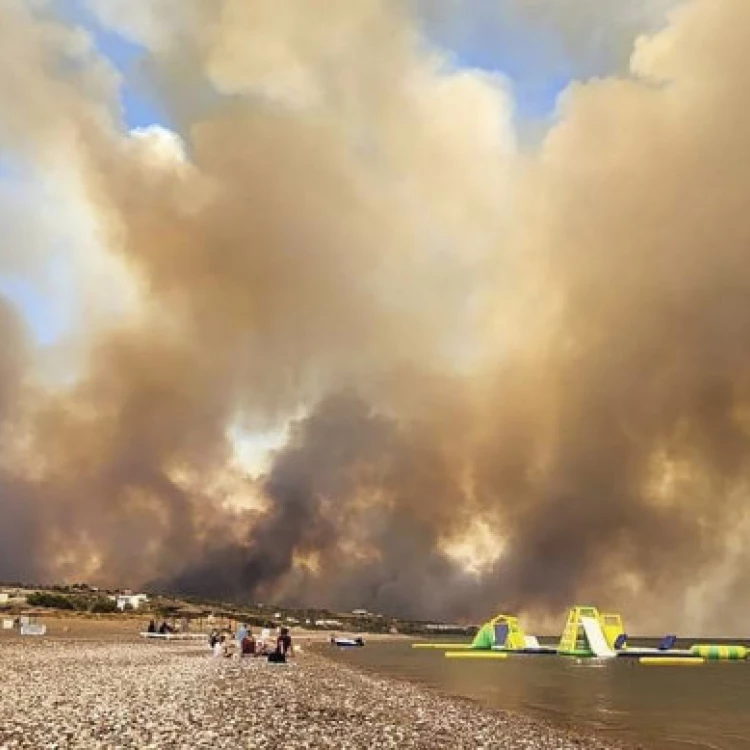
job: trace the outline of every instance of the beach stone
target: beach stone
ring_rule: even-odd
[[[449,698],[416,685],[359,672],[307,647],[292,665],[270,665],[265,659],[215,659],[204,644],[172,642],[154,643],[139,640],[60,639],[0,641],[0,655],[4,668],[3,688],[0,692],[0,750],[118,750],[129,748],[168,750],[267,748],[290,750],[323,748],[354,749],[479,750],[483,748],[558,750],[609,750],[624,746],[592,735],[575,735],[530,718],[491,710],[462,699]]]

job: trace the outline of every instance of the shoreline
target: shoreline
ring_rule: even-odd
[[[47,626],[46,638],[65,639],[127,639],[136,637],[140,632],[145,631],[152,616],[135,614],[97,614],[73,612],[68,613],[57,611],[36,611],[31,615],[36,622]],[[424,638],[401,634],[372,633],[365,631],[356,631],[343,628],[336,630],[316,630],[295,626],[291,628],[295,641],[328,643],[332,635],[343,637],[361,637],[370,641],[410,641]],[[0,631],[0,638],[12,636],[12,631]],[[0,614],[0,620],[7,618],[12,619],[10,615]],[[253,626],[252,631],[257,635],[261,629]],[[204,626],[204,634],[208,637],[209,628]],[[196,629],[191,632],[201,632]],[[241,621],[237,620],[235,625]]]
[[[591,730],[561,723],[536,713],[513,710],[505,708],[495,708],[469,696],[456,694],[405,676],[387,674],[379,672],[377,668],[340,662],[333,654],[327,654],[323,648],[315,648],[313,652],[315,656],[335,665],[339,669],[350,672],[354,676],[366,677],[383,683],[407,686],[419,693],[424,694],[424,698],[462,705],[466,711],[477,712],[498,718],[503,722],[515,722],[530,727],[548,737],[552,744],[532,744],[527,747],[540,748],[566,748],[571,747],[587,750],[592,747],[598,750],[644,750],[643,746],[609,737]],[[528,745],[513,745],[508,747],[524,747]]]
[[[525,750],[623,750],[628,746],[592,735],[571,732],[529,716],[502,712],[410,682],[379,675],[338,662],[304,643],[302,653],[287,665],[271,665],[264,659],[223,660],[212,657],[206,648],[186,643],[154,643],[132,638],[119,641],[61,639],[0,639],[0,658],[4,666],[4,687],[0,701],[0,748],[10,750],[45,748],[80,750],[112,748],[289,748],[416,748],[420,750],[503,748]]]

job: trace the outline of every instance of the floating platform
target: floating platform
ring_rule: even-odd
[[[540,647],[516,649],[498,648],[493,648],[494,651],[511,655],[557,655],[558,652],[556,648],[552,647],[546,647],[540,646]]]
[[[478,650],[462,650],[460,651],[449,651],[445,652],[445,658],[454,659],[472,659],[476,660],[489,659],[500,660],[507,659],[509,653],[505,652]]]
[[[670,657],[644,656],[639,658],[639,663],[645,666],[696,666],[705,664],[705,660],[701,657]]]
[[[689,649],[678,649],[662,650],[655,648],[642,647],[644,648],[635,647],[622,650],[616,653],[618,658],[648,658],[652,657],[669,659],[672,658],[684,658],[696,655]]]
[[[481,659],[506,658],[510,655],[529,656],[553,655],[600,661],[620,659],[636,659],[644,665],[697,665],[709,661],[750,661],[750,647],[740,644],[696,644],[689,648],[675,648],[678,638],[674,633],[666,635],[652,647],[640,646],[629,647],[622,617],[619,613],[601,612],[594,606],[576,605],[569,610],[564,630],[556,646],[542,645],[537,637],[526,635],[517,617],[504,614],[497,615],[482,625],[471,643],[445,643],[425,642],[412,644],[413,649],[443,650],[447,658]]]

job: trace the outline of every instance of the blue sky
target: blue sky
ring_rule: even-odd
[[[559,50],[559,43],[549,29],[526,27],[521,34],[516,26],[507,34],[495,24],[492,37],[483,39],[476,33],[462,37],[439,29],[431,29],[429,33],[436,42],[450,51],[458,64],[501,72],[510,79],[515,93],[518,118],[521,127],[526,120],[535,121],[549,117],[553,110],[558,96],[571,80],[572,70],[564,61],[564,56],[560,54],[550,55],[550,50]],[[125,77],[121,98],[127,127],[139,127],[157,123],[166,124],[166,115],[152,95],[138,84],[138,64],[143,52],[141,48],[100,25],[87,7],[86,0],[57,0],[64,16],[88,29],[94,36],[97,46],[115,65]],[[550,64],[550,57],[554,57],[554,63]]]
[[[58,304],[50,304],[49,299],[39,285],[19,276],[5,276],[0,278],[0,294],[12,302],[15,307],[20,310],[26,323],[37,342],[43,346],[54,344],[67,330],[70,323],[65,306]]]
[[[141,127],[156,123],[167,124],[165,114],[153,96],[138,84],[138,64],[143,55],[143,49],[99,24],[96,18],[87,8],[86,0],[58,0],[59,7],[63,16],[84,27],[93,35],[97,48],[108,57],[123,75],[125,81],[121,95],[126,125],[130,128]]]
[[[34,339],[42,346],[54,344],[66,333],[72,323],[71,319],[73,302],[69,294],[60,295],[60,290],[69,288],[63,283],[65,268],[58,254],[50,261],[47,282],[32,281],[22,273],[0,275],[0,292],[15,305],[22,315]],[[86,27],[94,36],[97,46],[115,65],[125,77],[125,84],[122,91],[122,103],[125,122],[128,128],[141,127],[156,123],[166,124],[166,118],[156,102],[137,85],[137,65],[143,51],[136,45],[102,27],[86,8],[85,0],[58,0],[58,6],[62,15],[75,23]],[[23,189],[27,187],[24,165],[17,163],[9,154],[0,154],[0,180],[11,182]],[[50,293],[52,276],[56,279],[54,286],[58,291],[53,297]]]
[[[525,123],[547,119],[552,115],[559,95],[569,84],[574,76],[572,66],[567,64],[559,42],[550,31],[540,27],[525,27],[521,33],[517,27],[502,29],[496,24],[484,34],[481,29],[453,35],[449,29],[435,30],[436,42],[451,52],[458,64],[501,73],[511,82],[515,100],[517,123],[521,129]]]

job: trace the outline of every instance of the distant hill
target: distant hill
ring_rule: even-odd
[[[256,627],[273,627],[279,625],[315,630],[413,634],[472,635],[477,631],[477,626],[429,621],[406,620],[361,609],[350,612],[334,612],[326,609],[289,607],[275,604],[259,603],[240,604],[233,602],[187,597],[163,596],[152,592],[144,602],[134,596],[137,592],[126,590],[103,589],[83,583],[67,585],[34,585],[13,583],[0,586],[0,612],[19,614],[33,609],[72,613],[109,614],[136,614],[164,619],[216,617],[244,621]]]

